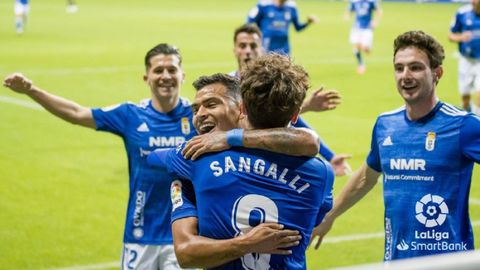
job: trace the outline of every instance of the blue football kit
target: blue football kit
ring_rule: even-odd
[[[356,17],[355,18],[355,23],[353,26],[354,28],[363,29],[371,29],[371,23],[373,11],[377,10],[377,5],[376,0],[350,0],[349,11],[355,13]]]
[[[476,14],[471,4],[459,8],[451,25],[450,31],[453,33],[460,33],[468,31],[472,32],[472,39],[467,42],[459,42],[459,50],[461,54],[465,57],[469,58],[480,59],[480,16]]]
[[[284,5],[280,7],[276,6],[272,0],[261,0],[249,13],[247,21],[249,23],[253,23],[257,24],[262,33],[262,45],[267,52],[275,52],[289,55],[290,51],[288,36],[290,23],[293,23],[296,31],[300,31],[307,27],[307,23],[300,23],[298,17],[298,13],[295,1],[286,1]]]
[[[199,227],[199,235],[215,239],[229,239],[245,233],[260,223],[269,222],[284,224],[285,228],[300,231],[303,238],[298,246],[292,248],[292,255],[286,256],[263,254],[250,254],[213,269],[306,269],[305,253],[313,228],[320,223],[332,206],[333,171],[328,163],[317,158],[295,157],[254,149],[236,148],[218,153],[207,154],[195,161],[183,159],[181,146],[178,150],[156,150],[148,158],[149,163],[155,166],[164,168],[181,179],[191,180],[175,181],[171,189],[171,196],[173,205],[172,222],[178,219],[188,217],[198,217]]]
[[[147,163],[147,157],[150,152],[158,148],[171,148],[181,144],[196,134],[191,121],[192,113],[189,102],[181,98],[178,105],[169,113],[161,113],[154,109],[150,99],[143,101],[139,104],[125,103],[115,106],[92,110],[97,130],[110,132],[122,137],[128,157],[129,179],[129,196],[124,235],[124,243],[132,243],[154,245],[173,244],[170,225],[171,213],[170,186],[173,179],[168,174],[151,168]]]
[[[383,186],[385,213],[385,244],[384,261],[474,249],[473,234],[468,212],[468,199],[474,162],[480,162],[480,118],[446,103],[438,102],[432,111],[420,119],[413,122],[407,118],[405,108],[379,115],[373,130],[371,149],[366,161],[370,168],[383,173]]]

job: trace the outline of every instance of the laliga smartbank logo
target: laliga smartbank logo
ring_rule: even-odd
[[[421,223],[425,225],[425,227],[430,228],[442,225],[445,221],[449,210],[447,205],[442,197],[435,195],[427,194],[420,199],[416,204],[415,208],[416,212],[416,219]]]

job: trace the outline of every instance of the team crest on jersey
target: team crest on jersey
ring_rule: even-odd
[[[177,180],[176,180],[172,182],[171,187],[171,194],[172,210],[174,210],[179,207],[183,205],[182,192],[182,185],[181,181]]]
[[[428,151],[433,151],[435,147],[436,133],[434,132],[428,132],[425,143],[425,149]]]
[[[181,129],[183,134],[186,135],[190,134],[191,130],[190,121],[189,123],[189,118],[185,117],[184,116],[181,120]]]
[[[286,11],[288,12],[285,12],[284,17],[285,15],[285,19],[288,21],[291,20],[291,16],[290,12]]]

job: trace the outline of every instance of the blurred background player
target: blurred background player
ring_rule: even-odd
[[[261,44],[261,40],[262,34],[257,26],[252,24],[245,24],[234,30],[234,54],[237,60],[238,65],[238,69],[229,73],[229,75],[240,78],[241,71],[245,69],[248,63],[254,60],[258,57],[264,54],[264,50]],[[336,90],[324,90],[322,86],[321,88],[316,90],[309,98],[304,100],[301,110],[301,114],[310,111],[317,112],[335,109],[340,103],[341,98],[339,94]],[[346,160],[352,156],[345,154],[335,154],[322,140],[321,144],[319,154],[331,163],[337,176],[342,176],[351,172],[351,168]],[[296,127],[312,128],[300,117],[294,125]]]
[[[473,112],[479,114],[480,102],[480,7],[479,0],[472,0],[471,4],[460,7],[457,12],[452,22],[449,35],[448,37],[450,41],[458,43],[460,55],[458,66],[458,85],[462,100],[462,106],[464,110]],[[471,101],[471,91],[477,91],[476,106],[476,111]]]
[[[16,31],[19,35],[23,34],[27,25],[29,12],[30,11],[29,0],[15,0],[14,5],[15,23]]]
[[[298,17],[298,13],[295,1],[291,0],[260,0],[258,4],[249,12],[247,20],[248,23],[255,23],[260,29],[263,35],[263,46],[267,52],[275,52],[290,55],[289,32],[290,23],[292,23],[297,31],[301,31],[311,24],[317,22],[318,20],[315,16],[311,15],[307,18],[307,23],[301,23]]]
[[[355,21],[350,32],[350,42],[353,46],[353,50],[358,63],[357,70],[357,74],[362,74],[367,70],[361,53],[369,53],[372,47],[373,41],[373,29],[378,25],[382,12],[376,0],[350,0],[349,7],[345,14],[345,19],[349,21],[354,13],[355,15]],[[373,14],[376,10],[375,18],[373,18]]]
[[[331,228],[335,219],[363,198],[377,184],[379,175],[383,175],[384,218],[385,236],[384,261],[421,256],[470,250],[474,249],[473,231],[469,216],[469,196],[474,163],[480,163],[480,118],[439,100],[436,94],[436,88],[443,74],[444,48],[434,38],[420,31],[411,31],[399,35],[394,42],[394,73],[397,90],[404,102],[405,106],[378,116],[372,133],[371,148],[365,163],[353,176],[335,199],[333,209],[329,212],[320,226],[315,229],[314,234],[320,237],[317,248],[323,237]]]
[[[67,4],[66,11],[68,13],[74,13],[78,12],[78,6],[76,5],[76,1],[74,0],[67,0]]]

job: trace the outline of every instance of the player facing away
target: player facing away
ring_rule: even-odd
[[[260,29],[263,35],[263,47],[268,52],[275,52],[290,55],[289,32],[290,24],[293,23],[296,31],[301,31],[311,24],[317,22],[318,20],[315,16],[310,15],[305,23],[301,23],[299,20],[297,7],[295,1],[291,0],[260,0],[256,6],[249,12],[247,20],[248,23],[255,23]]]
[[[262,35],[258,27],[252,24],[245,24],[235,29],[234,34],[234,54],[238,64],[238,69],[228,74],[239,79],[242,72],[247,66],[248,63],[265,53],[261,44],[261,39]],[[304,100],[301,109],[301,113],[310,112],[308,111],[318,112],[335,109],[340,103],[341,97],[336,90],[324,90],[322,86],[314,92],[309,98]],[[330,162],[334,169],[337,176],[342,176],[352,171],[346,159],[350,158],[350,155],[342,154],[335,154],[322,139],[319,154]],[[304,128],[312,129],[300,116],[294,126]]]
[[[355,13],[355,20],[350,32],[350,36],[349,38],[350,42],[353,46],[353,51],[357,61],[357,73],[361,74],[365,73],[366,69],[362,53],[370,53],[373,43],[373,29],[378,25],[382,12],[376,0],[350,0],[348,8],[345,14],[345,19],[350,20],[351,16]],[[374,12],[376,13],[374,17]]]
[[[214,269],[306,269],[305,252],[312,228],[322,220],[324,215],[331,207],[331,194],[333,182],[333,172],[329,164],[317,158],[296,157],[259,150],[250,150],[242,148],[242,129],[234,129],[227,137],[231,145],[240,147],[214,154],[204,155],[195,161],[187,160],[181,155],[181,149],[166,151],[156,151],[149,156],[150,161],[164,167],[181,178],[192,180],[197,207],[192,207],[192,194],[185,189],[181,193],[178,185],[183,185],[179,180],[172,191],[172,198],[175,202],[172,218],[174,226],[177,220],[198,215],[199,234],[208,238],[221,239],[228,239],[248,233],[255,225],[266,222],[283,224],[285,228],[299,231],[302,236],[299,245],[292,248],[291,255],[259,254],[245,254],[240,258],[217,267]],[[301,66],[293,65],[287,57],[278,55],[267,55],[254,60],[242,80],[241,87],[243,106],[248,124],[254,129],[285,127],[297,117],[308,86],[308,76]],[[194,110],[194,125],[199,128],[208,124],[203,122],[203,116],[209,108],[203,103]]]
[[[443,73],[442,62],[444,58],[444,49],[435,39],[421,31],[411,31],[399,35],[394,42],[394,72],[397,89],[405,104],[399,109],[381,114],[377,119],[372,134],[371,149],[364,165],[354,175],[336,198],[333,209],[326,215],[324,222],[314,231],[321,239],[331,227],[335,219],[357,202],[372,189],[381,173],[383,178],[385,242],[384,257],[386,261],[398,259],[474,249],[473,233],[468,211],[469,193],[474,163],[480,162],[480,119],[475,115],[458,109],[451,105],[438,100],[435,89]]]
[[[24,33],[28,21],[28,17],[30,10],[29,0],[15,0],[14,5],[15,23],[16,33],[20,35]]]
[[[151,97],[136,104],[128,102],[108,107],[91,109],[77,104],[72,101],[50,94],[36,86],[27,78],[20,74],[12,74],[5,79],[4,85],[17,92],[27,95],[54,115],[71,123],[98,130],[112,133],[119,136],[123,139],[128,158],[129,176],[129,194],[124,234],[124,244],[122,258],[122,269],[156,270],[161,269],[180,269],[175,257],[170,223],[171,205],[169,190],[172,179],[168,174],[151,168],[147,163],[146,158],[151,151],[158,148],[170,148],[182,143],[195,135],[192,123],[192,114],[189,102],[179,96],[180,89],[185,75],[182,69],[182,59],[180,53],[173,45],[159,44],[147,52],[144,61],[146,70],[143,79],[150,90]]]
[[[473,112],[478,114],[480,109],[480,39],[480,5],[478,0],[472,0],[471,4],[460,7],[457,11],[451,25],[450,32],[448,37],[450,41],[458,43],[460,55],[458,66],[458,84],[459,90],[462,100],[462,106],[464,110]],[[472,104],[471,99],[471,94],[474,90],[476,93],[476,111]]]

